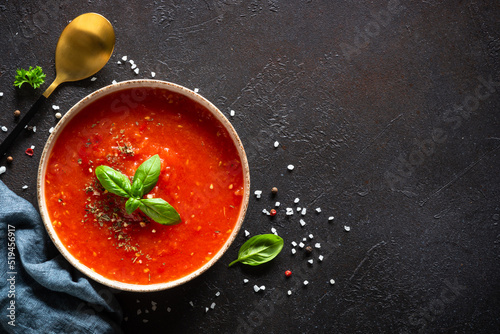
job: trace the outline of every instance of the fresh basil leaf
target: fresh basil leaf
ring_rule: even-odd
[[[150,158],[141,164],[136,171],[133,179],[133,183],[132,187],[135,191],[133,194],[133,196],[140,198],[151,191],[154,187],[158,181],[159,176],[161,169],[161,164],[160,159],[158,155],[155,155]],[[139,186],[142,185],[142,187]]]
[[[139,181],[137,182],[133,182],[132,185],[131,191],[131,195],[136,198],[139,199],[143,197],[145,193],[144,190],[144,186],[141,181],[140,183]]]
[[[180,216],[176,210],[168,203],[164,200],[160,198],[155,198],[151,199],[141,199],[139,207],[142,212],[158,223],[165,225],[173,225],[177,224],[181,222]]]
[[[140,200],[136,198],[132,197],[130,197],[127,201],[125,205],[126,210],[128,214],[132,214],[139,206],[140,204]]]
[[[283,248],[284,242],[282,238],[273,234],[263,234],[254,236],[245,242],[241,247],[238,254],[238,259],[230,263],[229,267],[238,262],[249,265],[254,266],[268,262],[277,256]]]
[[[119,172],[108,166],[101,165],[96,168],[95,173],[102,186],[107,190],[112,193],[124,197],[130,197],[131,191],[131,186],[130,181],[127,176]]]

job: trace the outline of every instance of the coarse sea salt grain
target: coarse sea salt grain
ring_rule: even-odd
[[[291,243],[293,247],[296,247],[297,245],[298,244],[294,241],[291,242]]]
[[[127,61],[127,56],[123,56],[122,59],[123,61]]]
[[[112,84],[117,84],[117,82],[118,81],[114,80],[113,79]]]
[[[52,127],[49,129],[49,133],[52,133],[54,131],[54,127]]]
[[[31,145],[31,149],[35,149],[35,146],[33,145]]]
[[[309,236],[309,239],[313,239],[314,238],[313,234],[309,234],[308,238]]]
[[[129,60],[130,65],[131,64],[134,64],[134,61],[133,60]]]
[[[347,232],[349,232],[351,228],[348,226],[344,226],[344,230]]]
[[[217,291],[215,295],[217,297],[219,297],[221,293],[218,291]]]
[[[289,289],[287,293],[289,296],[292,295],[292,291],[290,290]]]
[[[317,213],[320,213],[321,211],[321,207],[320,209],[319,207],[315,209]]]
[[[263,213],[265,214],[270,215],[270,213],[267,209],[263,209],[262,212]]]
[[[274,146],[276,149],[279,145],[279,142],[277,141],[274,142]]]
[[[243,279],[243,283],[246,284],[250,281],[247,279]]]
[[[151,72],[151,77],[153,77],[153,79],[156,75],[156,73],[155,72]]]
[[[334,216],[331,216],[327,219],[330,221],[334,220]]]
[[[61,108],[57,105],[52,105],[52,109],[54,110],[58,110]]]
[[[307,208],[303,208],[301,212],[301,213],[303,216],[306,215],[307,210],[305,209]]]
[[[143,323],[147,323],[150,321],[147,319],[143,319]]]
[[[321,244],[320,243],[316,243],[315,246],[315,248],[319,249],[320,247],[321,249]]]
[[[134,72],[136,75],[139,74],[139,68],[136,68],[134,71]]]
[[[197,93],[199,92],[199,89],[198,88],[194,88],[194,92]]]
[[[300,242],[299,245],[300,248],[304,248],[305,244],[302,242]]]
[[[335,283],[335,280],[334,279],[330,279],[329,283],[332,285],[336,284]]]
[[[302,239],[304,243],[305,242],[307,241],[307,238],[304,238]]]
[[[4,166],[0,166],[0,174],[2,174],[6,172],[6,167]]]
[[[294,203],[299,203],[300,199],[299,198],[295,198],[294,201]]]
[[[261,198],[260,197],[262,193],[262,190],[256,190],[255,189],[254,194],[257,198]]]
[[[230,116],[233,117],[235,116],[235,111],[234,110],[230,110]]]
[[[131,68],[132,70],[136,68],[137,66],[137,65],[132,63],[131,66]]]
[[[93,82],[97,80],[97,77],[92,77],[90,80]]]
[[[263,284],[260,288],[261,290],[265,290],[266,288]]]
[[[297,212],[299,212],[303,209],[301,207],[297,207],[296,211],[297,209]]]
[[[123,63],[121,61],[117,61],[117,64],[120,65]]]
[[[314,259],[310,259],[309,258],[308,263],[312,265],[314,261],[312,260]]]
[[[319,255],[318,258],[319,261],[323,261],[324,258],[323,255]]]
[[[296,250],[297,249],[293,248],[292,247],[291,252],[293,255],[296,254]]]
[[[217,303],[213,302],[210,307],[212,309],[214,309],[216,305],[216,304]]]
[[[36,126],[33,126],[32,132],[33,131],[35,134],[36,132]]]
[[[1,129],[2,131],[7,132],[8,130],[6,126],[2,126]]]
[[[249,233],[246,229],[244,232],[245,233],[245,237],[248,237],[250,235],[250,231]]]
[[[275,205],[275,207],[279,207],[280,206],[280,202],[276,202]]]
[[[306,225],[306,222],[302,219],[300,219],[300,224],[302,227]]]
[[[194,303],[191,301],[189,302],[190,306],[194,307]]]
[[[2,92],[0,92],[0,97],[3,97],[4,93]]]
[[[27,184],[26,186],[25,184],[22,188],[23,190],[28,188]]]
[[[205,312],[206,314],[209,310],[209,308],[207,307],[205,307]]]
[[[289,169],[291,172],[294,168],[294,165],[290,164],[287,166],[288,171]]]
[[[306,285],[308,285],[310,283],[306,280],[304,280],[303,284]]]
[[[253,288],[255,292],[256,292],[260,291],[260,287],[256,285],[255,284]]]
[[[277,231],[275,228],[271,228],[271,232],[274,233],[278,232]]]
[[[286,215],[293,215],[294,212],[292,208],[286,208]]]
[[[167,312],[171,312],[171,308],[169,307],[167,307]]]

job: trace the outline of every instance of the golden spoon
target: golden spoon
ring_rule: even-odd
[[[115,35],[114,30],[110,22],[104,17],[95,13],[87,13],[79,16],[69,23],[63,31],[57,44],[55,57],[56,67],[56,77],[53,82],[19,122],[13,130],[0,145],[0,159],[8,148],[34,115],[41,105],[50,95],[58,85],[64,82],[78,81],[87,78],[96,73],[107,63],[113,51],[115,43]]]

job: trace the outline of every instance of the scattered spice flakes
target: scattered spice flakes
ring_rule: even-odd
[[[33,148],[29,147],[31,148],[26,149],[25,153],[29,156],[33,156],[34,155],[34,151]]]

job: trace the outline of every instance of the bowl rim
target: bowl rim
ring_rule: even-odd
[[[243,223],[249,205],[250,187],[250,172],[247,157],[242,142],[233,126],[217,107],[201,95],[183,86],[166,81],[147,79],[126,80],[99,89],[86,96],[76,103],[59,121],[50,135],[44,147],[40,160],[37,176],[37,195],[38,205],[43,223],[48,234],[58,250],[74,267],[91,279],[109,287],[123,291],[140,292],[149,292],[165,290],[179,286],[199,276],[210,268],[223,256],[235,239]],[[105,277],[81,263],[68,251],[59,238],[51,222],[45,202],[45,175],[50,154],[60,134],[68,123],[84,108],[100,98],[112,93],[133,88],[159,88],[181,94],[204,106],[224,127],[228,132],[237,150],[243,171],[243,182],[244,188],[243,197],[238,219],[232,232],[224,244],[210,260],[201,267],[189,274],[173,281],[146,285],[120,282]]]

